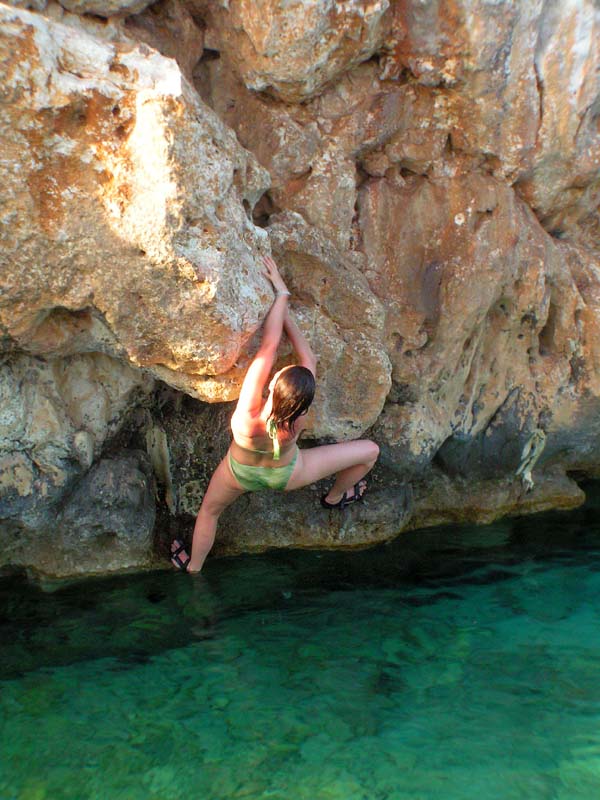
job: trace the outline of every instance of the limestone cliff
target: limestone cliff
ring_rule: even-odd
[[[272,295],[261,273],[261,254],[273,252],[293,291],[292,308],[319,357],[320,385],[306,444],[371,434],[383,449],[367,502],[340,517],[321,512],[310,489],[287,497],[246,496],[225,514],[216,550],[229,553],[275,546],[361,546],[390,538],[408,527],[575,505],[583,496],[572,477],[596,474],[600,465],[600,51],[600,13],[594,1],[364,0],[298,2],[230,0],[134,0],[21,0],[0,7],[0,337],[0,562],[53,574],[100,571],[153,564],[157,543],[191,521],[211,472],[228,444],[228,415]],[[538,435],[530,494],[514,475],[533,437]]]

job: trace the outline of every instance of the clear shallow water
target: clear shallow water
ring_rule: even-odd
[[[74,584],[44,593],[15,579],[0,581],[0,792],[1,800],[172,799],[387,800],[554,798],[591,800],[600,796],[600,510],[592,504],[579,512],[518,520],[483,528],[457,528],[409,534],[387,548],[359,553],[287,553],[210,563],[200,580],[173,572]]]

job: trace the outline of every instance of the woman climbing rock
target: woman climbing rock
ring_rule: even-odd
[[[231,421],[233,440],[227,454],[215,471],[210,481],[195,523],[190,556],[179,539],[171,544],[171,562],[180,569],[192,572],[200,571],[213,544],[219,517],[226,508],[245,492],[269,489],[289,492],[336,473],[335,483],[320,501],[325,508],[340,510],[362,498],[367,486],[364,476],[373,468],[379,453],[378,445],[370,440],[359,440],[300,450],[297,441],[304,427],[304,418],[312,402],[315,390],[316,358],[307,341],[289,314],[288,305],[289,292],[272,257],[264,257],[266,275],[275,289],[275,299],[265,320],[261,345],[245,376],[236,408]],[[293,347],[299,363],[279,370],[269,381],[277,355],[277,351],[284,329]],[[268,384],[268,396],[263,398],[264,390]]]

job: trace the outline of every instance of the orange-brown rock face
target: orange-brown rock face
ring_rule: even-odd
[[[407,69],[420,84],[447,90],[450,130],[453,146],[485,160],[488,170],[515,186],[549,228],[575,222],[596,205],[600,139],[597,102],[600,86],[598,37],[600,22],[596,6],[591,0],[562,4],[550,2],[445,3],[411,1],[392,4],[388,55],[383,58],[384,75],[397,76]]]
[[[326,85],[371,56],[382,44],[388,0],[348,0],[342,3],[325,0],[283,3],[278,0],[234,0],[226,3],[198,0],[197,5],[201,11],[208,10],[213,44],[230,58],[248,88],[254,91],[269,91],[286,102],[298,102],[319,93]]]
[[[344,256],[316,229],[309,227],[299,215],[287,212],[273,217],[269,230],[273,251],[288,279],[293,298],[292,311],[296,315],[318,358],[319,380],[317,393],[307,432],[313,438],[333,436],[337,439],[356,438],[377,420],[390,388],[390,362],[383,339],[384,312],[382,306],[372,292],[361,270],[364,260],[356,253]]]
[[[598,474],[600,465],[600,82],[597,2],[580,0],[563,4],[541,0],[382,0],[345,2],[164,0],[124,20],[123,15],[142,6],[105,0],[83,7],[110,18],[106,24],[38,2],[39,14],[1,7],[3,184],[0,316],[6,387],[36,359],[29,405],[45,375],[60,375],[62,360],[85,359],[90,394],[103,382],[118,422],[73,420],[71,394],[52,384],[51,419],[58,420],[61,395],[72,411],[45,439],[36,426],[23,453],[6,431],[0,447],[0,501],[9,498],[11,525],[26,526],[24,506],[43,516],[43,502],[23,497],[29,475],[56,498],[82,473],[94,486],[127,468],[129,455],[118,454],[96,470],[102,444],[123,423],[131,446],[142,447],[148,428],[159,442],[152,455],[159,482],[168,482],[169,510],[188,516],[200,502],[210,472],[228,444],[226,412],[186,405],[176,391],[207,401],[235,400],[271,296],[260,272],[260,254],[273,251],[292,290],[291,308],[319,357],[319,387],[306,438],[326,440],[372,435],[382,448],[373,508],[354,515],[346,535],[343,520],[321,519],[300,498],[284,508],[253,497],[244,512],[269,517],[256,542],[237,535],[235,506],[228,514],[221,552],[289,545],[357,546],[391,537],[402,528],[459,519],[479,520],[579,502],[582,494],[566,473]],[[154,421],[120,422],[153,389],[148,374],[171,385],[158,390]],[[528,495],[514,473],[530,464],[535,489]],[[147,464],[140,456],[136,474],[147,475]]]
[[[5,220],[2,230],[0,322],[17,347],[41,355],[98,349],[168,379],[192,393],[210,400],[228,399],[230,389],[217,378],[233,366],[245,342],[261,322],[271,294],[260,272],[264,235],[248,221],[244,201],[251,208],[267,184],[267,175],[186,83],[175,63],[144,47],[121,49],[26,12],[3,7],[2,49],[5,71],[2,140],[10,157],[3,162]]]
[[[576,273],[565,261],[565,248],[547,236],[530,210],[509,186],[492,177],[471,172],[448,178],[409,177],[400,186],[394,178],[370,179],[360,191],[360,222],[369,265],[368,280],[386,307],[386,339],[392,361],[395,386],[379,424],[389,446],[388,461],[403,468],[428,464],[445,442],[469,441],[492,433],[491,421],[518,400],[520,423],[511,423],[515,444],[520,442],[520,428],[527,430],[533,420],[558,433],[565,423],[563,410],[566,402],[573,415],[582,395],[598,396],[598,374],[595,368],[573,375],[573,364],[589,361],[590,344],[597,338],[598,320],[578,288]]]

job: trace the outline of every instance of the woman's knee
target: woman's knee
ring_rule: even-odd
[[[379,456],[380,450],[379,446],[374,441],[370,440],[364,440],[366,451],[366,463],[373,465],[377,460]]]
[[[223,503],[205,498],[202,503],[198,515],[213,520],[217,520],[226,507]]]

